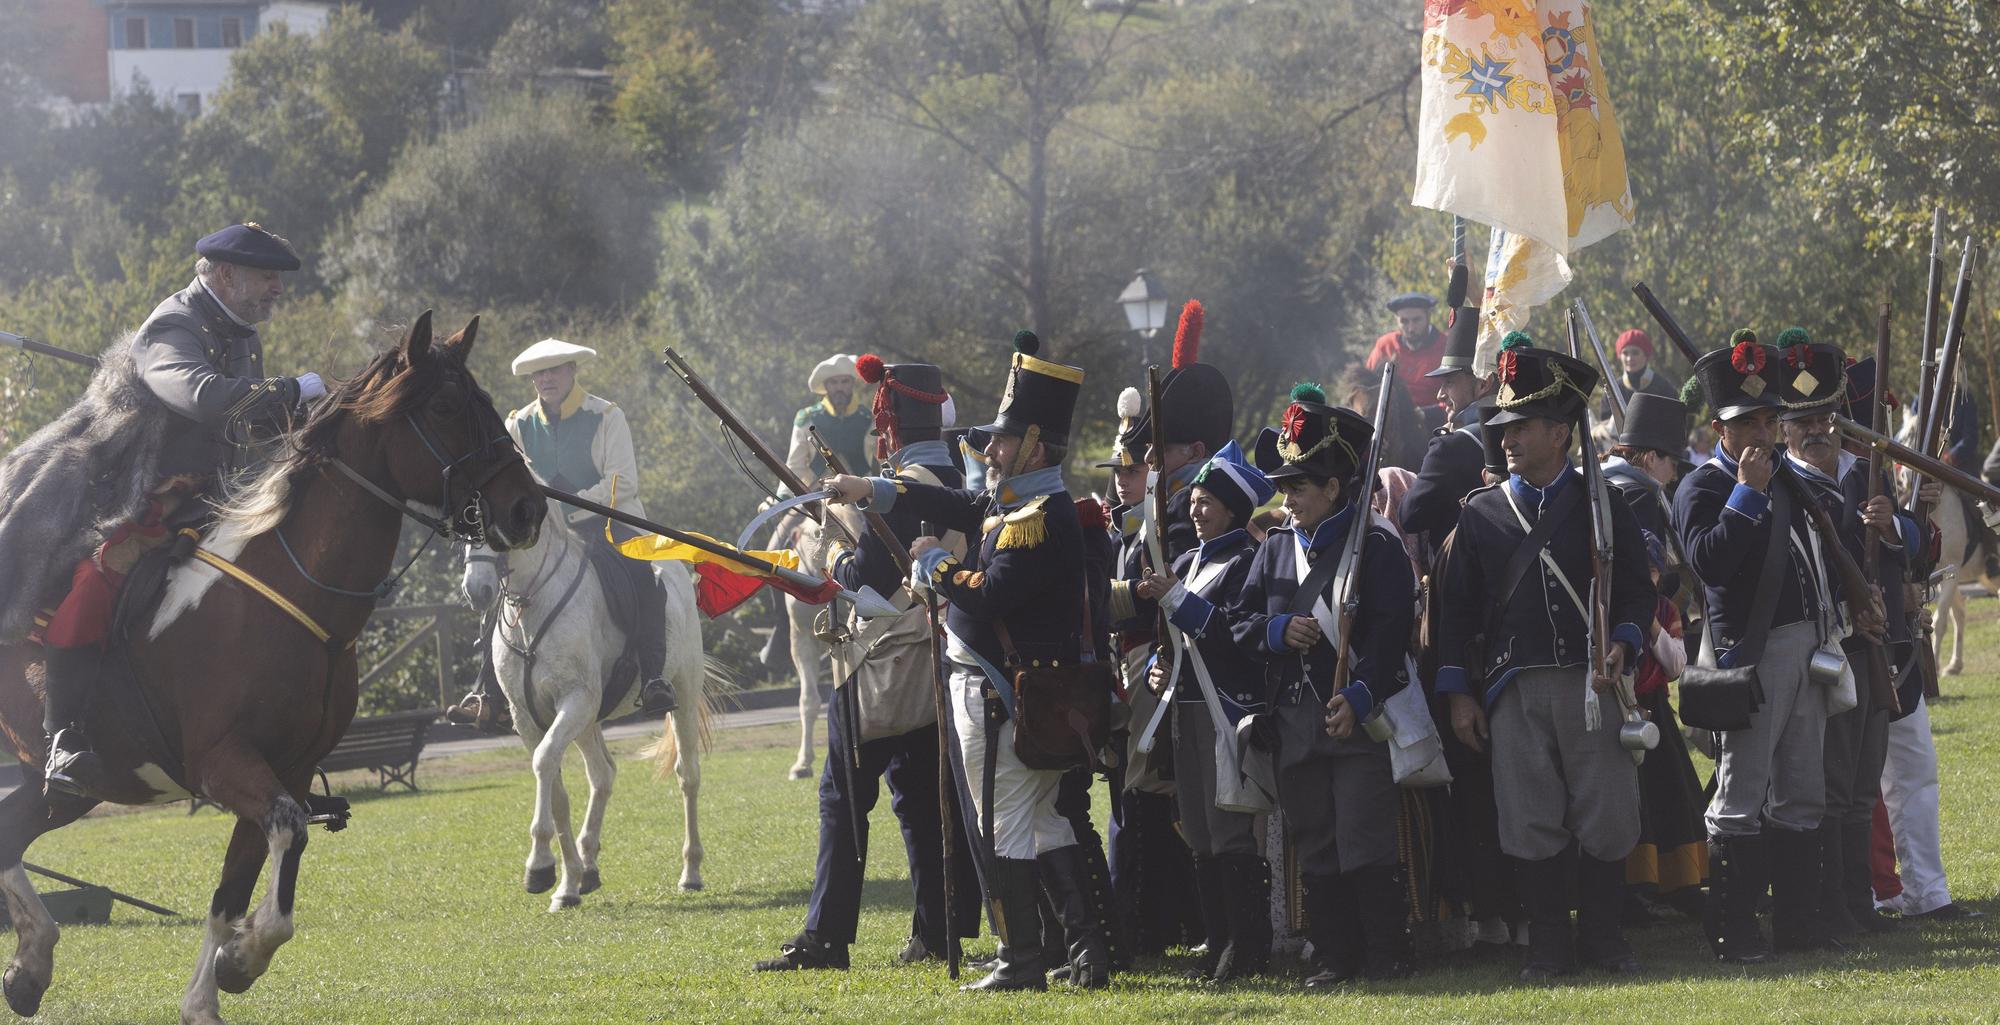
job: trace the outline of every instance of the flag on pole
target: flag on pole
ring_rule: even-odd
[[[648,561],[672,560],[689,563],[696,576],[697,606],[711,619],[733,610],[767,584],[811,604],[825,604],[842,591],[838,582],[825,578],[814,588],[782,577],[756,570],[742,562],[657,534],[646,534],[616,544],[617,549],[627,557]],[[800,568],[800,556],[792,550],[762,551],[743,551],[703,534],[688,532],[690,536],[740,554],[792,571]]]
[[[1476,368],[1491,370],[1503,335],[1526,324],[1529,309],[1552,299],[1571,279],[1570,256],[1632,223],[1633,211],[1623,148],[1587,0],[1425,0],[1419,156],[1413,204],[1452,213],[1494,226]]]

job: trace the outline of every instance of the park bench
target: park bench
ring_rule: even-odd
[[[356,770],[374,770],[378,775],[379,785],[384,791],[393,783],[399,783],[416,791],[415,774],[428,732],[438,714],[433,710],[419,710],[355,719],[335,748],[322,759],[319,769],[328,773]]]

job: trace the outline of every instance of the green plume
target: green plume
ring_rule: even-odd
[[[1797,326],[1792,326],[1784,329],[1777,337],[1774,344],[1781,349],[1802,345],[1809,345],[1811,341],[1807,332],[1804,328]]]
[[[1535,347],[1533,340],[1527,333],[1520,331],[1511,331],[1503,339],[1500,347],[1501,351]]]
[[[1316,383],[1308,381],[1300,381],[1293,386],[1290,396],[1292,402],[1306,402],[1325,405],[1327,400],[1324,390]]]

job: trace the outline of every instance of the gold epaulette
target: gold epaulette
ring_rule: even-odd
[[[1047,495],[1031,500],[1020,508],[1004,515],[996,545],[997,549],[1033,548],[1045,543],[1048,538],[1045,506]]]

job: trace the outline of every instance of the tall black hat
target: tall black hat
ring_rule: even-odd
[[[1163,433],[1168,444],[1204,443],[1210,456],[1221,450],[1234,435],[1232,389],[1226,377],[1214,365],[1198,362],[1200,340],[1206,312],[1199,300],[1190,300],[1183,308],[1172,352],[1171,368],[1162,379],[1160,404],[1164,412]],[[1148,410],[1120,439],[1140,456],[1151,439],[1153,411]]]
[[[1005,389],[994,421],[978,428],[986,432],[1057,445],[1067,445],[1075,404],[1084,376],[1082,369],[1055,363],[1037,358],[1041,340],[1033,331],[1021,330],[1014,337],[1014,352]]]
[[[1642,391],[1631,395],[1625,408],[1623,432],[1619,435],[1618,444],[1663,452],[1678,457],[1686,448],[1687,408],[1680,400]]]
[[[887,364],[877,354],[862,354],[855,361],[856,373],[863,381],[877,386],[872,409],[873,428],[877,439],[877,458],[888,458],[910,433],[932,434],[946,427],[951,400],[943,385],[942,372],[937,366],[923,363]]]
[[[1537,417],[1569,423],[1582,419],[1599,379],[1599,372],[1580,360],[1551,350],[1536,348],[1528,335],[1519,331],[1509,333],[1503,341],[1496,371],[1500,383],[1494,404],[1498,410],[1488,422],[1496,426]]]
[[[1492,419],[1499,411],[1498,407],[1484,406],[1477,410],[1484,456],[1484,469],[1498,477],[1506,477],[1509,473],[1503,445],[1504,435],[1504,424],[1492,424]]]
[[[1872,355],[1846,366],[1846,394],[1843,406],[1843,415],[1861,426],[1872,426],[1876,396],[1876,366]],[[1891,409],[1899,408],[1899,402],[1892,390],[1885,398]]]
[[[1838,410],[1846,394],[1845,372],[1847,355],[1839,347],[1824,343],[1813,343],[1804,329],[1790,326],[1780,333],[1774,347],[1778,356],[1779,397],[1784,409],[1780,419],[1800,419]]]
[[[1468,269],[1462,264],[1453,267],[1448,298],[1451,308],[1444,351],[1439,366],[1424,375],[1429,378],[1438,378],[1461,372],[1472,373],[1477,345],[1481,311],[1479,306],[1465,303]]]
[[[1769,408],[1777,409],[1783,406],[1779,392],[1780,368],[1775,365],[1777,358],[1776,350],[1759,342],[1755,333],[1747,329],[1739,329],[1732,337],[1730,346],[1707,353],[1695,362],[1694,374],[1717,420],[1730,420],[1758,409]]]
[[[1138,439],[1135,428],[1140,424],[1143,411],[1143,397],[1137,387],[1128,387],[1122,390],[1117,401],[1116,410],[1119,420],[1119,428],[1110,457],[1095,464],[1099,468],[1119,469],[1132,467],[1140,464],[1145,442]]]
[[[1364,455],[1372,441],[1373,424],[1351,409],[1327,405],[1324,391],[1316,384],[1302,383],[1294,387],[1279,428],[1264,428],[1254,446],[1253,463],[1274,482],[1288,477],[1307,476],[1348,483],[1360,469]]]

